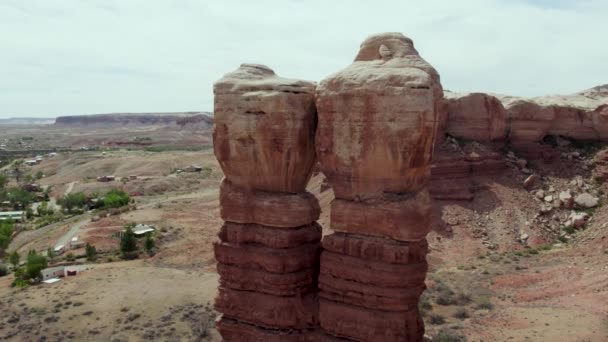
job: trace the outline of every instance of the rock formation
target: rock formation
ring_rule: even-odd
[[[347,340],[360,341],[420,341],[425,330],[416,305],[424,287],[427,247],[425,236],[430,228],[430,198],[428,190],[432,152],[442,94],[438,73],[418,55],[411,40],[398,33],[388,33],[369,37],[363,43],[355,60],[350,66],[322,81],[317,88],[316,100],[319,119],[316,140],[317,155],[323,172],[327,177],[336,197],[331,206],[331,228],[336,232],[324,238],[319,280],[320,294],[320,324],[326,334]]]
[[[204,112],[170,112],[168,113],[122,113],[100,114],[87,115],[65,116],[57,117],[55,121],[55,125],[60,126],[113,126],[136,125],[161,125],[165,126],[174,124],[183,126],[188,123],[198,123],[210,128],[213,123],[213,119],[210,113]]]
[[[219,293],[215,303],[216,309],[223,314],[216,326],[225,341],[311,341],[316,338],[318,323],[318,285],[321,227],[315,222],[320,213],[318,201],[304,190],[315,165],[314,135],[316,124],[316,112],[314,102],[315,85],[309,82],[280,78],[266,66],[245,64],[214,84],[215,104],[215,125],[213,134],[215,154],[225,174],[220,190],[221,217],[225,221],[214,247],[220,281]]]
[[[523,157],[535,159],[552,159],[558,155],[542,142],[546,136],[558,136],[578,140],[608,140],[608,86],[603,85],[573,95],[526,98],[478,93],[462,94],[447,92],[441,114],[440,136],[446,134],[458,138],[487,142],[504,140]]]
[[[461,94],[450,92],[445,92],[446,108],[448,112],[444,117],[448,118],[447,122],[446,133],[455,137],[482,142],[501,141],[505,141],[507,134],[507,113],[501,102],[496,97],[481,93]]]

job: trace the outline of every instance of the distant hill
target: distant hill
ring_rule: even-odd
[[[164,113],[119,113],[101,114],[83,115],[63,116],[56,118],[55,125],[70,126],[113,126],[136,125],[171,125],[173,124],[182,126],[201,123],[209,125],[213,124],[212,114],[208,112],[168,112]]]
[[[5,118],[7,119],[0,118],[0,125],[45,125],[52,124],[55,122],[55,118]]]

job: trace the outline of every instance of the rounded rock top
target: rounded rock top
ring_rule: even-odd
[[[214,94],[239,93],[244,93],[258,91],[275,91],[310,94],[314,94],[316,84],[312,82],[294,79],[279,77],[270,67],[260,64],[243,63],[236,70],[226,74],[219,80],[214,83]]]

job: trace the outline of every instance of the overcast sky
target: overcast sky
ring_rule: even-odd
[[[244,62],[267,64],[282,76],[318,81],[349,64],[366,36],[377,32],[399,31],[412,38],[421,55],[439,71],[444,88],[456,91],[484,91],[528,96],[574,92],[608,82],[608,0],[485,0],[433,1],[278,0],[274,1],[180,0],[0,0],[0,117],[48,116],[116,112],[211,111],[213,106],[212,83]]]

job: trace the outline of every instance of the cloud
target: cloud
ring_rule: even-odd
[[[42,116],[110,112],[212,110],[212,83],[244,62],[264,63],[281,75],[318,81],[349,64],[355,55],[361,41],[370,34],[385,31],[400,31],[412,38],[421,54],[440,71],[444,88],[459,91],[488,91],[518,95],[537,95],[575,92],[608,81],[608,46],[603,42],[608,31],[608,2],[599,0],[538,0],[388,1],[260,0],[256,1],[138,0],[53,0],[3,0],[0,4],[0,95],[0,117],[17,116]]]

